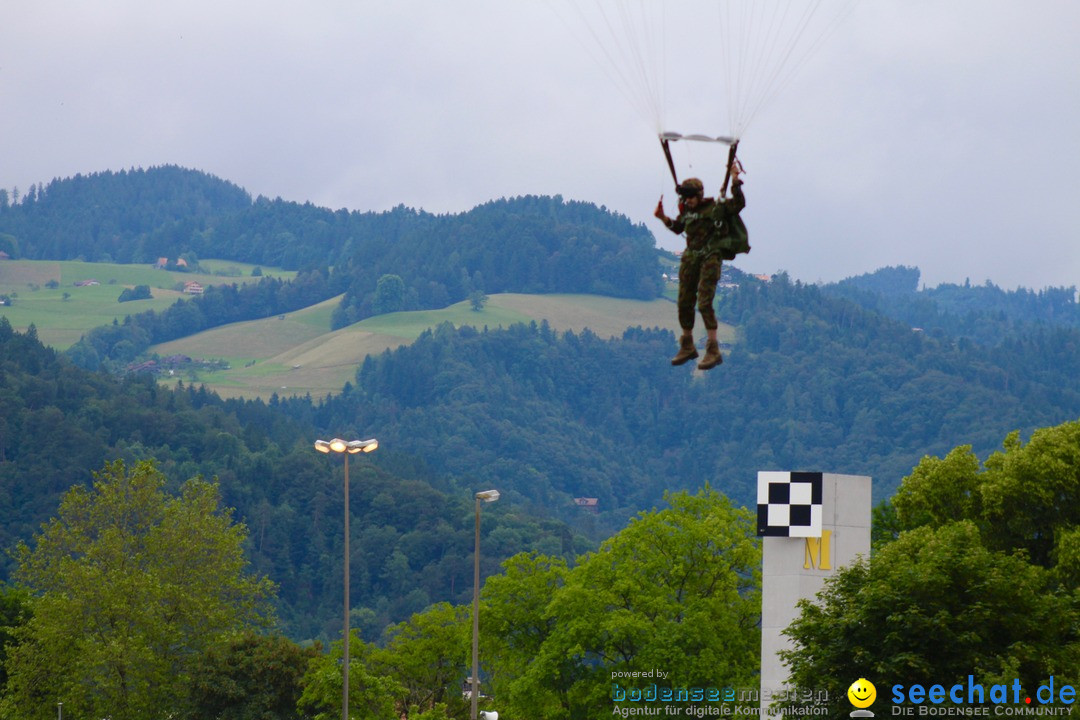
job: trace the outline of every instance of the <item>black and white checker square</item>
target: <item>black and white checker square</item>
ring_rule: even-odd
[[[823,473],[759,471],[758,478],[757,534],[761,536],[784,537],[820,537],[822,533],[822,517]]]

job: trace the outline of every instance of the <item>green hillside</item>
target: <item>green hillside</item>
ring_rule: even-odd
[[[579,333],[586,329],[604,338],[619,337],[629,326],[677,330],[674,304],[666,300],[639,301],[588,295],[531,295],[510,293],[492,295],[483,309],[475,312],[468,302],[460,302],[441,310],[401,312],[374,317],[335,331],[330,331],[330,314],[341,298],[335,298],[300,311],[255,321],[231,324],[151,347],[151,351],[162,356],[178,355],[228,361],[229,370],[187,372],[172,381],[197,382],[225,397],[266,398],[273,394],[322,396],[339,392],[354,376],[365,356],[379,354],[412,341],[424,331],[448,322],[455,327],[504,328],[517,323],[546,322],[555,330]],[[721,335],[726,342],[732,342],[736,333],[731,326],[722,326]]]
[[[582,294],[535,295],[516,293],[492,294],[482,311],[474,311],[466,300],[442,309],[387,313],[332,331],[334,311],[341,305],[341,295],[294,312],[217,327],[151,347],[150,352],[163,356],[178,355],[226,361],[229,370],[187,371],[164,378],[166,382],[199,382],[225,397],[268,398],[274,393],[321,396],[339,392],[365,357],[397,347],[418,337],[423,331],[447,322],[457,327],[507,327],[517,322],[546,321],[555,330],[580,332],[586,328],[602,337],[616,337],[629,327],[678,329],[673,303],[665,298],[643,301]],[[167,271],[142,264],[93,263],[76,261],[11,260],[0,262],[0,296],[10,296],[12,304],[0,306],[0,313],[20,332],[34,324],[41,342],[58,350],[67,350],[89,331],[147,311],[163,312],[183,297],[182,283],[194,281],[206,286],[252,283],[254,264],[212,259],[199,261],[202,272]],[[151,288],[153,299],[117,302],[122,289],[145,285]],[[294,280],[297,272],[262,267],[263,276]],[[735,330],[727,325],[721,329],[722,339],[733,342]],[[96,279],[97,285],[76,287],[74,283]]]
[[[15,203],[0,205],[0,248],[13,258],[44,260],[89,260],[149,265],[162,256],[197,255],[312,273],[332,268],[338,276],[320,285],[326,292],[312,303],[341,293],[345,295],[333,323],[335,329],[391,311],[437,309],[468,299],[472,293],[584,293],[648,300],[663,293],[653,234],[643,225],[591,204],[550,197],[529,196],[493,201],[456,215],[434,215],[402,206],[383,213],[335,211],[313,205],[252,197],[240,187],[198,171],[167,166],[54,180]],[[403,279],[405,288],[392,307],[376,293],[380,279],[389,275]],[[214,308],[206,308],[198,330],[224,324]],[[186,332],[164,337],[162,328],[150,328],[154,343],[191,334]],[[98,342],[93,353],[123,361]],[[231,318],[230,322],[263,317],[256,314]],[[277,297],[291,311],[303,307]]]
[[[184,282],[197,282],[204,286],[250,282],[254,264],[215,260],[201,261],[200,266],[206,272],[179,272],[156,269],[146,264],[121,264],[74,261],[0,260],[0,296],[10,297],[13,304],[0,306],[0,315],[6,316],[14,329],[23,331],[33,323],[42,342],[59,350],[67,349],[91,328],[123,321],[125,317],[149,310],[163,311],[185,295],[181,292]],[[122,290],[144,284],[151,288],[153,299],[117,302]],[[264,276],[292,279],[296,272],[264,268]],[[91,280],[100,284],[78,287],[74,284]]]

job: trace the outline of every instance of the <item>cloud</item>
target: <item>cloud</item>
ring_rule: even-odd
[[[601,204],[648,225],[667,248],[679,243],[650,218],[658,196],[673,190],[652,126],[634,111],[564,10],[567,3],[590,6],[585,0],[420,2],[193,2],[152,7],[132,0],[80,4],[43,0],[8,7],[0,33],[0,187],[26,186],[77,173],[170,163],[205,170],[264,195],[358,210],[382,210],[400,204],[453,213],[493,198],[523,194],[555,194]],[[1011,0],[879,0],[860,2],[749,127],[739,152],[748,170],[746,211],[755,250],[738,265],[760,273],[785,269],[802,280],[831,280],[896,263],[919,265],[927,283],[991,280],[1005,286],[1072,285],[1080,269],[1076,248],[1080,222],[1071,208],[1079,189],[1080,141],[1074,128],[1080,105],[1080,50],[1071,35],[1080,24],[1080,5],[1068,0],[1017,3]],[[685,14],[667,54],[674,77],[666,121],[682,132],[704,132],[725,101],[725,75],[704,59],[712,50],[705,21],[725,0],[665,4]],[[725,156],[721,148],[678,148],[680,169],[717,185]]]

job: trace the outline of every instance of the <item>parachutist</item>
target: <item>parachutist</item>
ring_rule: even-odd
[[[680,196],[679,215],[673,220],[666,215],[661,197],[654,214],[668,229],[677,234],[685,232],[686,244],[680,263],[677,307],[679,324],[682,330],[679,352],[670,360],[672,365],[681,365],[699,356],[693,338],[695,306],[700,313],[707,332],[706,354],[696,367],[700,370],[710,369],[723,362],[717,339],[718,324],[713,306],[716,288],[720,278],[722,261],[734,259],[736,255],[750,250],[746,228],[739,215],[745,204],[739,176],[742,171],[739,163],[731,163],[729,175],[733,197],[714,199],[705,197],[703,182],[693,177],[676,186]]]

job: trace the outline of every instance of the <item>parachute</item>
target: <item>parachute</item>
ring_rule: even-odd
[[[857,0],[701,0],[694,2],[679,0],[549,0],[566,25],[585,45],[611,81],[657,133],[677,184],[669,143],[683,141],[718,143],[729,146],[728,165],[729,172],[741,137],[847,14]],[[669,111],[681,122],[709,132],[685,134],[671,130],[666,124]]]

